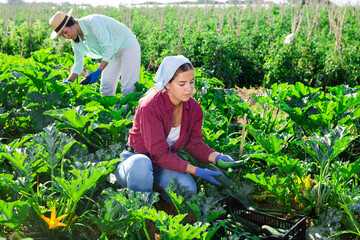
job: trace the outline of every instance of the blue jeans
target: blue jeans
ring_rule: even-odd
[[[122,160],[118,165],[115,171],[115,175],[119,183],[122,187],[126,187],[134,191],[147,192],[151,192],[155,189],[160,189],[164,200],[171,202],[170,198],[166,191],[166,189],[173,178],[177,179],[180,185],[187,187],[187,189],[191,194],[195,194],[197,191],[196,183],[192,177],[189,173],[184,173],[173,171],[163,168],[159,167],[153,172],[152,162],[150,158],[145,155],[132,153],[128,151],[124,150],[120,156]]]

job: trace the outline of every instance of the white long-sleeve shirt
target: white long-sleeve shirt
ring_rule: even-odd
[[[84,35],[84,42],[79,36],[80,40],[78,43],[72,42],[72,46],[74,51],[75,60],[71,72],[79,75],[83,72],[84,56],[86,56],[95,59],[101,59],[107,62],[114,58],[119,49],[123,49],[131,47],[137,41],[135,35],[122,23],[110,17],[97,14],[89,15],[77,20]]]

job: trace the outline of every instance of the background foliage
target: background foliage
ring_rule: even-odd
[[[73,63],[70,43],[59,38],[55,42],[48,40],[51,30],[46,22],[58,8],[66,12],[70,7],[48,7],[1,5],[3,17],[0,21],[1,52],[0,64],[0,235],[41,239],[149,239],[149,232],[157,231],[163,239],[211,239],[217,231],[232,219],[224,219],[225,212],[216,201],[230,195],[256,210],[263,211],[262,205],[280,209],[285,216],[303,214],[309,218],[307,236],[311,239],[339,238],[339,233],[351,237],[359,236],[360,192],[359,184],[360,160],[360,90],[358,85],[359,49],[356,27],[359,21],[357,8],[310,4],[299,6],[239,7],[227,8],[212,4],[203,7],[127,8],[89,8],[74,7],[76,17],[94,13],[106,14],[126,23],[138,37],[142,50],[142,67],[137,92],[122,97],[120,83],[114,97],[101,96],[98,83],[85,87],[76,83],[68,85],[61,84]],[[177,214],[171,215],[157,209],[158,194],[137,194],[120,187],[111,177],[127,138],[139,99],[153,84],[154,72],[164,56],[181,53],[190,58],[196,67],[196,88],[193,96],[200,104],[204,112],[203,133],[204,141],[215,150],[231,155],[237,162],[235,167],[219,168],[230,184],[219,187],[197,178],[199,193],[191,198],[174,182],[168,190],[177,210]],[[261,94],[252,95],[250,99],[240,99],[236,86],[257,86],[263,86]],[[197,166],[206,167],[181,151],[179,155]],[[95,68],[98,62],[87,58],[85,72]],[[196,220],[190,224],[184,220],[188,212],[195,212]],[[50,230],[47,219],[54,219],[56,227]],[[156,225],[149,229],[149,221]],[[240,237],[235,233],[233,239]]]
[[[229,87],[269,86],[274,83],[286,82],[290,83],[301,82],[308,86],[317,87],[334,86],[342,83],[351,86],[359,84],[359,26],[359,7],[339,6],[332,5],[325,1],[306,1],[307,4],[280,5],[270,4],[260,7],[256,5],[234,5],[230,7],[214,4],[181,6],[183,5],[155,7],[91,7],[36,5],[27,4],[17,5],[0,5],[3,18],[0,21],[0,53],[29,57],[33,51],[50,47],[52,54],[72,53],[71,42],[57,38],[54,42],[49,39],[51,31],[48,20],[58,10],[66,12],[73,7],[73,16],[77,18],[96,13],[112,17],[126,24],[138,38],[142,52],[142,64],[148,72],[154,73],[164,56],[182,54],[188,57],[196,67],[202,68],[206,77],[216,77]]]

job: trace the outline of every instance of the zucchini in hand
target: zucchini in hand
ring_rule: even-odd
[[[214,177],[218,182],[222,184],[222,186],[230,191],[232,196],[237,199],[242,206],[240,206],[244,209],[249,209],[253,207],[246,198],[246,197],[243,192],[240,192],[238,186],[213,164],[209,164],[207,168],[213,171],[217,171],[221,172],[221,175],[217,176],[214,176]]]
[[[85,85],[89,84],[89,83],[91,79],[91,77],[85,77],[80,83],[80,84]]]
[[[217,163],[220,167],[225,169],[230,168],[238,168],[244,165],[244,161],[242,160],[240,160],[232,162],[226,162],[220,159]]]

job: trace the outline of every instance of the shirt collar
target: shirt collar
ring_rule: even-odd
[[[174,110],[175,107],[174,106],[170,99],[170,98],[166,90],[167,89],[163,89],[162,91],[161,89],[161,93],[163,97],[165,102],[165,106],[166,110]],[[183,102],[183,107],[187,110],[189,110],[189,101],[185,102]]]
[[[79,19],[77,20],[82,31],[84,35],[88,35],[88,29],[87,28],[83,23],[81,19]]]

